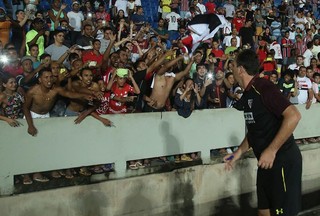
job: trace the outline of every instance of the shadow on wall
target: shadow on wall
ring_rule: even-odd
[[[178,139],[172,134],[170,130],[170,126],[168,122],[164,121],[161,123],[160,130],[160,134],[162,135],[164,146],[165,146],[164,151],[166,155],[180,154],[180,145]]]
[[[257,213],[256,204],[257,206],[256,199],[256,193],[244,193],[242,188],[246,185],[251,185],[255,183],[252,180],[252,173],[248,173],[252,170],[247,167],[250,165],[248,160],[240,160],[233,170],[229,172],[233,172],[225,179],[225,187],[229,188],[233,188],[233,194],[237,194],[239,195],[225,194],[226,198],[217,200],[211,210],[212,213],[211,216],[229,215],[246,216],[256,215]]]
[[[108,204],[108,200],[105,194],[101,192],[102,190],[99,184],[95,184],[97,185],[92,185],[91,190],[85,189],[88,187],[80,187],[80,189],[79,193],[76,193],[74,199],[73,197],[74,203],[73,209],[75,210],[77,216],[104,216],[106,215],[103,210],[107,208]]]
[[[188,176],[189,175],[184,175],[178,172],[174,173],[176,174],[170,182],[174,182],[173,183],[170,189],[172,190],[171,195],[171,209],[170,216],[195,216],[194,213],[194,203],[193,199],[195,194],[193,186]]]
[[[152,206],[150,200],[143,194],[144,188],[145,190],[145,185],[142,180],[135,179],[137,180],[132,180],[131,190],[131,194],[128,194],[128,195],[124,201],[121,210],[122,211],[119,215],[118,213],[117,216],[122,216],[126,215],[135,216],[148,216],[152,215]]]

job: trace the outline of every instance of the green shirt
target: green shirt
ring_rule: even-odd
[[[26,35],[26,55],[30,56],[28,43],[34,39],[38,33],[36,30],[30,30]],[[41,56],[44,52],[44,37],[42,36],[40,36],[36,42],[36,44],[38,45],[39,51],[39,55],[37,56]]]

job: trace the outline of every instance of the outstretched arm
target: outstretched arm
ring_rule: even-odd
[[[176,74],[175,79],[175,81],[179,81],[180,80],[184,77],[188,75],[192,65],[194,62],[194,58],[192,58],[184,70]]]
[[[38,132],[35,126],[34,125],[32,117],[30,112],[30,108],[32,104],[33,99],[33,95],[32,90],[29,90],[26,95],[25,99],[25,103],[23,105],[23,109],[24,115],[26,119],[28,126],[28,133],[33,136],[35,136]]]
[[[178,63],[178,61],[182,60],[183,58],[183,56],[180,56],[176,58],[167,63],[162,67],[158,70],[157,74],[160,75],[162,75],[167,72],[170,67],[172,67]]]
[[[247,136],[246,135],[236,152],[230,155],[230,154],[225,156],[223,159],[225,163],[225,168],[226,170],[230,170],[234,168],[233,167],[236,161],[241,158],[242,154],[246,152],[250,147],[247,138]]]

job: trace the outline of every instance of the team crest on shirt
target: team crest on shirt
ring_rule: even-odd
[[[253,100],[254,99],[248,99],[248,105],[250,109],[252,108]]]

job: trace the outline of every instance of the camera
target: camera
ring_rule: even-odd
[[[5,55],[0,55],[0,62],[4,64],[8,62],[9,60],[9,58]]]
[[[213,79],[213,74],[209,72],[206,74],[206,78],[209,79]]]

